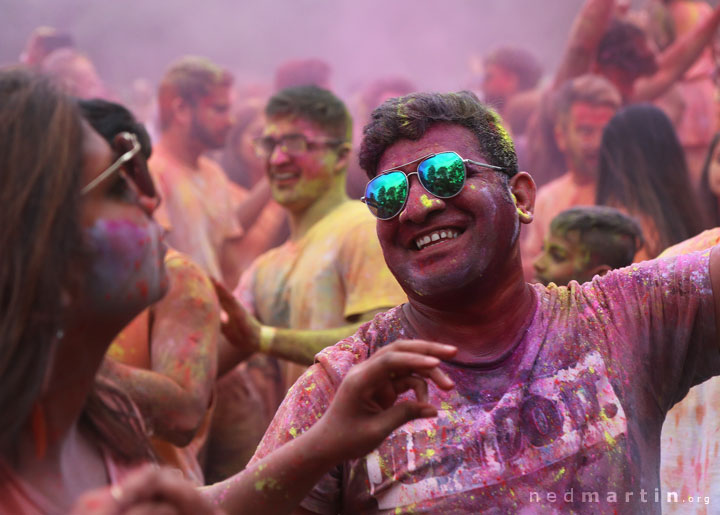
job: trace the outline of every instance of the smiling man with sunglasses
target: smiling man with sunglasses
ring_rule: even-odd
[[[390,100],[375,110],[365,132],[359,161],[370,177],[364,200],[377,219],[377,234],[387,263],[410,301],[376,317],[350,337],[318,354],[315,365],[291,388],[252,460],[257,460],[309,428],[326,410],[339,384],[352,367],[396,339],[428,340],[457,345],[458,355],[441,366],[457,387],[445,393],[429,384],[429,397],[440,410],[437,419],[411,422],[396,430],[378,449],[361,460],[344,463],[323,479],[301,505],[304,513],[372,513],[376,512],[471,513],[587,512],[660,513],[658,471],[660,430],[666,411],[695,384],[720,371],[713,288],[720,292],[720,253],[697,253],[673,260],[653,261],[611,272],[583,285],[571,282],[568,288],[525,283],[518,243],[521,226],[532,221],[535,186],[529,174],[518,171],[513,145],[496,114],[480,103],[471,92],[452,94],[417,94]]]

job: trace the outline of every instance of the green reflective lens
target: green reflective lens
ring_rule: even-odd
[[[458,194],[462,189],[464,185],[466,176],[464,163],[461,157],[455,152],[443,152],[429,158],[421,162],[418,167],[417,172],[421,183],[427,191],[440,198],[449,198]]]
[[[365,194],[365,202],[371,211],[377,218],[385,220],[396,216],[402,209],[407,199],[408,191],[408,182],[405,174],[401,171],[391,171],[391,172],[378,176],[373,179],[367,184]]]

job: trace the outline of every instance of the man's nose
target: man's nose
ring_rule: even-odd
[[[276,144],[270,154],[269,161],[270,165],[275,166],[283,164],[289,162],[290,158],[289,154],[282,149],[282,145]]]
[[[430,213],[445,209],[445,201],[436,197],[425,190],[416,175],[411,175],[408,179],[409,185],[408,198],[405,206],[399,217],[399,222],[408,222],[423,223]]]

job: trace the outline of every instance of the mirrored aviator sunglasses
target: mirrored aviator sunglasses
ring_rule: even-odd
[[[366,204],[373,215],[382,220],[392,219],[402,211],[407,201],[409,189],[409,177],[414,174],[418,175],[419,182],[426,191],[438,198],[449,199],[459,194],[463,189],[467,175],[466,163],[471,163],[483,167],[501,171],[505,170],[504,168],[463,158],[455,152],[449,151],[422,157],[415,161],[405,164],[401,168],[419,161],[416,172],[406,173],[400,170],[394,169],[383,172],[368,182],[362,202]]]

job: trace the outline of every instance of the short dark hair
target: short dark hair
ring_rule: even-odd
[[[380,158],[386,149],[400,139],[419,140],[431,125],[438,123],[456,124],[467,128],[476,135],[481,151],[489,163],[506,169],[507,175],[512,176],[517,173],[517,158],[512,140],[495,111],[480,102],[473,92],[463,91],[455,93],[413,93],[407,96],[390,99],[374,110],[371,116],[371,120],[365,128],[359,156],[360,165],[370,177],[374,177]]]
[[[648,51],[646,34],[638,27],[632,23],[616,19],[615,18],[602,38],[597,48],[596,61],[599,66],[613,66],[640,77],[654,74],[659,69],[654,55]],[[640,42],[645,42],[645,52],[640,49]]]
[[[339,98],[329,91],[312,85],[287,88],[278,92],[269,99],[265,112],[267,118],[299,117],[313,123],[332,136],[345,141],[350,141],[352,137],[352,119],[346,106]]]
[[[577,231],[579,235],[579,242],[589,251],[591,261],[596,265],[607,265],[614,269],[624,267],[631,264],[636,253],[643,243],[642,231],[639,225],[634,219],[611,207],[603,206],[581,206],[562,211],[551,221],[550,231],[558,236],[565,237],[569,231]]]
[[[495,65],[507,70],[517,76],[519,91],[525,91],[534,88],[537,84],[542,74],[542,69],[538,61],[533,54],[523,48],[506,46],[497,48],[485,57],[485,66]]]
[[[126,131],[136,135],[141,146],[141,151],[145,158],[149,159],[152,151],[151,140],[143,124],[139,123],[128,109],[120,104],[100,99],[79,100],[78,104],[84,117],[93,128],[97,132],[110,144],[118,133]]]

